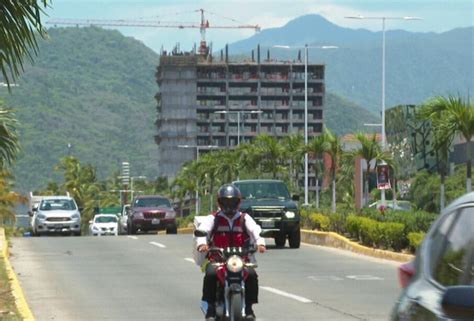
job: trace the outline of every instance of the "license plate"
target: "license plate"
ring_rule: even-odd
[[[262,228],[273,228],[275,226],[275,222],[271,220],[263,220],[265,221],[261,221],[262,225]]]
[[[158,219],[154,218],[153,220],[152,218],[152,224],[156,225],[159,224],[160,224],[160,219]]]

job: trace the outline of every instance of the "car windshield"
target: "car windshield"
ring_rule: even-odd
[[[137,207],[171,207],[171,205],[168,199],[164,198],[140,198],[135,200],[134,206]]]
[[[268,198],[289,199],[290,197],[287,187],[283,183],[279,182],[244,182],[242,183],[237,183],[235,184],[240,190],[243,198]]]
[[[95,218],[95,223],[116,223],[117,221],[117,217],[113,216],[100,216]]]
[[[76,206],[73,200],[69,199],[47,199],[49,200],[44,200],[42,201],[40,206],[40,210],[44,211],[53,210],[76,210]]]

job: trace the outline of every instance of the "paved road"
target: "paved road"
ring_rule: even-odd
[[[199,308],[200,301],[202,274],[191,260],[191,235],[139,235],[135,237],[60,237],[18,238],[13,240],[12,262],[37,320],[171,320],[175,321],[204,320]],[[399,292],[395,263],[362,257],[342,251],[303,244],[299,250],[270,248],[264,255],[259,255],[260,293],[260,303],[255,309],[259,321],[315,321],[387,320],[391,308]]]

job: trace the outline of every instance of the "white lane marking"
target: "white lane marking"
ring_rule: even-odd
[[[296,295],[279,290],[274,288],[262,286],[259,287],[259,288],[275,294],[280,295],[285,297],[290,298],[303,303],[311,303],[312,301],[306,298]]]
[[[139,238],[135,236],[127,236],[128,238],[136,240]]]
[[[190,258],[185,258],[183,259],[194,264],[195,263],[194,259]]]
[[[160,243],[156,242],[149,242],[149,244],[162,248],[166,248],[166,246]]]
[[[314,281],[340,281],[344,280],[343,278],[331,275],[322,275],[318,276],[309,276],[308,278]]]
[[[347,275],[346,278],[356,280],[364,280],[362,281],[369,280],[384,280],[383,278],[375,276],[369,275]]]

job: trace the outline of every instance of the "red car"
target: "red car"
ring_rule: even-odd
[[[165,230],[167,234],[177,234],[176,212],[171,205],[170,201],[165,197],[157,195],[141,195],[136,197],[131,205],[130,212],[127,223],[127,232],[132,235],[137,233],[139,230],[142,232]]]

